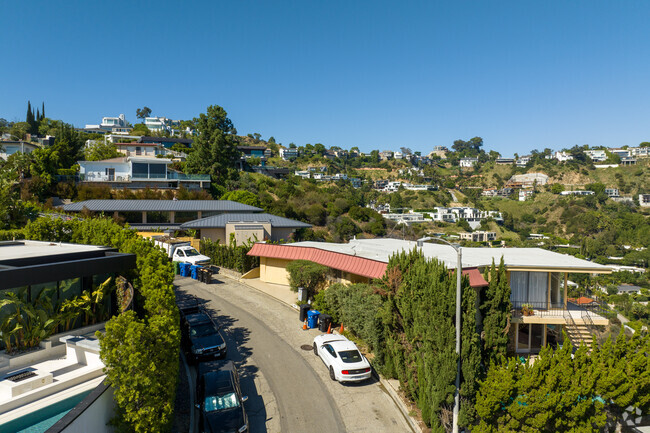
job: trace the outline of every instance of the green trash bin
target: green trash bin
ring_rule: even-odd
[[[173,262],[174,270],[175,275],[179,275],[180,273],[180,262],[175,261]]]

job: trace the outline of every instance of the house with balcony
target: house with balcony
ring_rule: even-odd
[[[592,150],[585,150],[584,153],[591,158],[592,161],[596,163],[598,162],[602,162],[608,159],[608,157],[605,150],[601,149],[596,149]]]
[[[171,170],[168,166],[173,162],[166,158],[161,158],[141,156],[126,156],[98,161],[77,161],[80,167],[79,176],[79,181],[83,183],[108,185],[112,188],[120,188],[141,189],[145,188],[174,189],[182,186],[188,189],[199,189],[210,188],[210,175],[190,175]]]
[[[493,263],[498,264],[503,259],[510,285],[512,306],[510,326],[508,331],[510,351],[514,353],[537,353],[543,346],[561,343],[564,330],[574,344],[591,341],[591,332],[595,327],[608,325],[609,321],[599,304],[586,306],[569,301],[567,294],[568,273],[607,274],[612,272],[611,268],[567,255],[537,248],[469,248],[462,248],[462,262],[463,274],[468,276],[470,286],[475,289],[480,297],[488,284],[481,273]],[[255,273],[262,282],[288,285],[287,264],[296,259],[304,259],[319,263],[329,268],[329,274],[340,282],[368,282],[384,276],[390,257],[401,252],[408,252],[418,248],[426,258],[441,260],[449,270],[457,267],[457,253],[450,246],[433,243],[420,243],[395,239],[379,238],[375,239],[354,239],[346,244],[319,242],[299,242],[281,245],[255,244],[248,254],[260,257],[260,268]]]
[[[119,116],[115,117],[103,117],[101,124],[86,125],[84,129],[88,132],[100,132],[116,134],[121,135],[128,134],[132,129],[126,119],[124,114],[120,114]]]
[[[21,153],[25,154],[30,153],[37,149],[42,148],[39,145],[25,141],[0,141],[0,158],[6,160],[10,156],[15,153]]]
[[[280,148],[279,153],[280,153],[280,157],[284,160],[291,160],[299,157],[299,150],[296,148]]]
[[[165,147],[160,143],[147,143],[131,142],[129,143],[115,143],[116,150],[126,156],[143,157],[148,157],[152,158],[161,157],[171,157],[172,159],[183,160],[188,156],[182,152],[175,152]]]
[[[478,163],[478,158],[474,157],[463,157],[465,158],[461,158],[459,163],[460,167],[465,168],[471,168],[477,165]]]

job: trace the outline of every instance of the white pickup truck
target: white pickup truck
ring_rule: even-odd
[[[210,258],[204,255],[201,255],[196,249],[191,246],[190,242],[184,241],[179,241],[175,239],[164,236],[154,236],[153,238],[154,244],[162,248],[167,252],[168,256],[172,261],[185,262],[197,265],[206,265],[210,263]]]

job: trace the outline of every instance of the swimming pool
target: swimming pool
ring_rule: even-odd
[[[0,431],[3,433],[40,433],[44,432],[53,425],[86,397],[92,391],[86,391],[28,414],[7,423],[0,425]]]

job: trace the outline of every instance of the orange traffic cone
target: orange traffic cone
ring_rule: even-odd
[[[331,334],[331,322],[328,326],[327,334]]]
[[[303,328],[303,330],[307,330],[308,328],[307,323],[307,319],[304,319]]]
[[[342,334],[344,330],[344,328],[343,324],[341,324],[340,329],[340,333]]]

